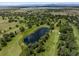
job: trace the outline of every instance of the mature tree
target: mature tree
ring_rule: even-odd
[[[26,31],[24,30],[26,29],[22,26],[18,29],[22,32]]]
[[[1,38],[1,43],[2,47],[6,46],[7,44],[6,40],[3,38]]]
[[[9,35],[11,38],[15,36],[16,35],[12,32],[11,31]]]

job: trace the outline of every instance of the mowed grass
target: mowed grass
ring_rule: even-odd
[[[73,32],[75,37],[76,42],[78,46],[78,49],[77,47],[79,53],[79,31],[75,25],[71,24],[72,28],[73,28]]]
[[[45,44],[44,46],[45,50],[46,51],[39,54],[37,55],[50,56],[56,56],[57,54],[57,48],[58,44],[56,43],[58,43],[59,35],[59,27],[55,27],[55,29],[50,33],[50,37],[49,38]]]
[[[13,38],[12,41],[7,44],[7,46],[3,47],[1,51],[0,52],[0,56],[14,56],[19,55],[20,51],[21,53],[21,48],[20,48],[18,40],[19,41],[22,37],[22,33],[20,33],[20,34]]]
[[[0,52],[0,56],[16,56],[20,55],[20,54],[22,51],[22,49],[21,49],[19,41],[22,40],[23,40],[24,35],[26,35],[26,36],[30,34],[31,33],[32,33],[39,28],[44,27],[48,27],[46,25],[42,25],[38,27],[37,26],[33,26],[32,28],[27,30],[23,33],[20,33],[13,38],[12,37],[12,41],[7,44],[7,46],[3,47],[3,48]]]

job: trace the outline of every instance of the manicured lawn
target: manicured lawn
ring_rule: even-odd
[[[33,32],[39,28],[44,27],[48,27],[46,25],[42,25],[38,27],[34,26],[30,29],[26,30],[24,33],[20,33],[13,38],[12,41],[7,44],[7,46],[3,47],[4,48],[0,51],[0,55],[3,56],[16,56],[20,55],[20,54],[22,51],[22,49],[21,49],[19,41],[23,39],[24,36],[22,35],[28,35]]]

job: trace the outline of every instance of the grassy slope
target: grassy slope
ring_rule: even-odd
[[[71,24],[71,25],[73,29],[74,36],[75,36],[78,47],[78,53],[79,51],[79,31],[75,25]]]
[[[35,26],[23,33],[18,34],[16,37],[14,37],[12,41],[8,43],[8,45],[4,47],[3,48],[0,52],[0,55],[5,56],[16,56],[20,54],[21,52],[21,48],[19,44],[19,40],[21,40],[22,39],[24,34],[28,35],[29,34],[33,32],[39,28],[41,27],[45,27],[47,25],[42,25],[38,27]]]

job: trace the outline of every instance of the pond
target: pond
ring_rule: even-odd
[[[46,34],[49,30],[49,28],[45,27],[41,28],[40,28],[33,33],[29,35],[24,38],[24,43],[29,44],[30,43],[34,43],[40,39],[40,37],[41,37]]]

